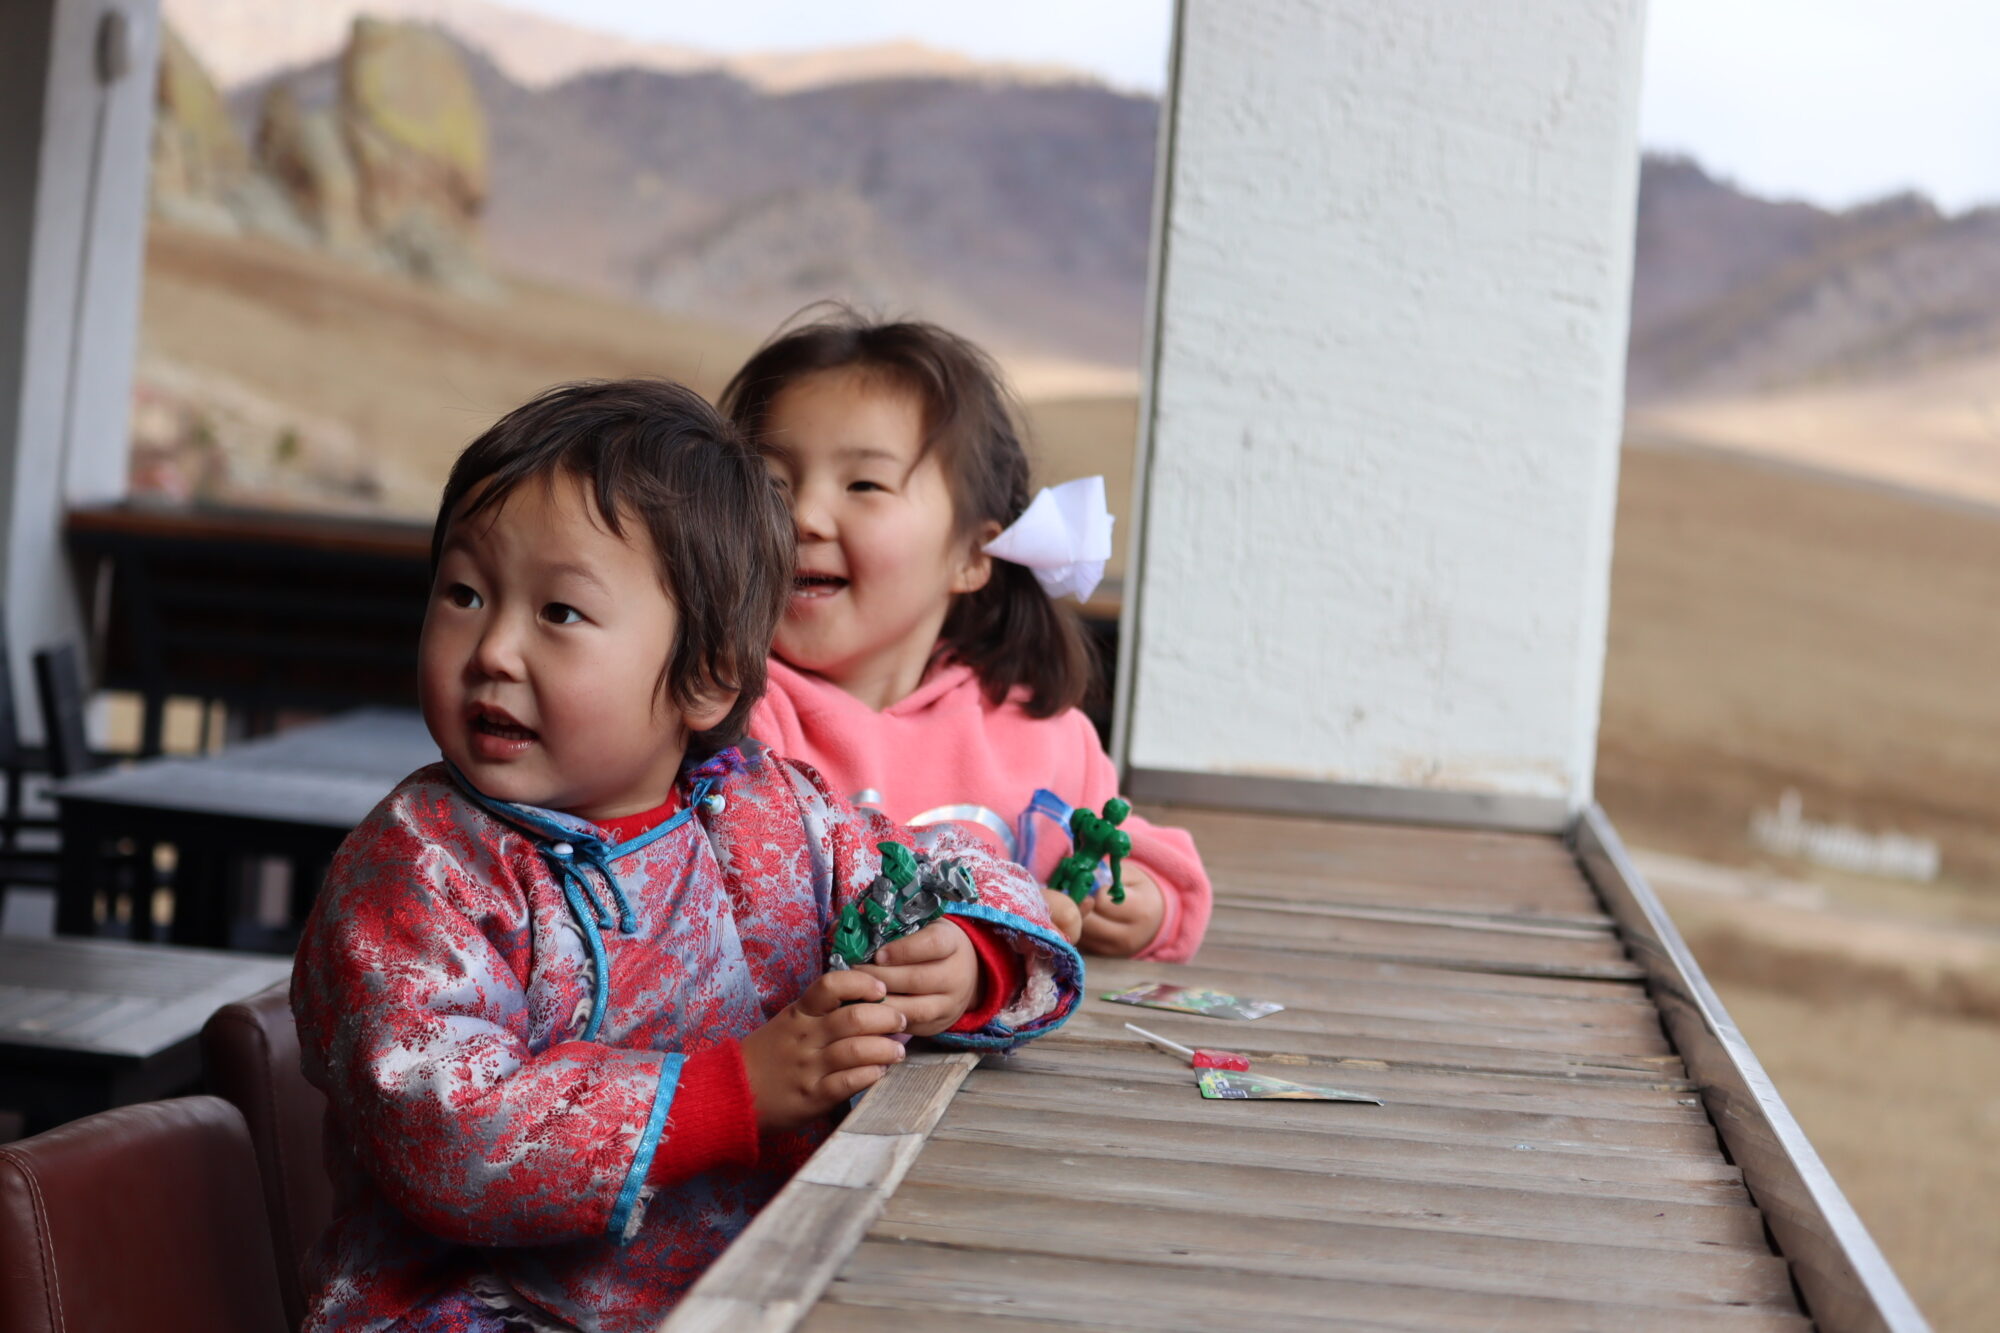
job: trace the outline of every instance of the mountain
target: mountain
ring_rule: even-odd
[[[887,313],[915,313],[949,324],[1001,350],[1136,366],[1146,280],[1157,102],[1094,84],[905,77],[770,93],[727,73],[672,73],[633,67],[584,74],[544,89],[519,83],[477,48],[460,48],[489,130],[489,190],[479,222],[486,251],[498,268],[765,332],[807,303],[832,296]],[[307,114],[336,102],[336,64],[325,61],[235,89],[230,100],[246,138],[254,142],[268,89],[282,83]]]
[[[1946,215],[1922,195],[1898,195],[1842,211],[1757,197],[1711,175],[1686,157],[1648,155],[1641,168],[1627,393],[1638,403],[1688,396],[1758,393],[1908,374],[1934,363],[2000,348],[2000,207]]]

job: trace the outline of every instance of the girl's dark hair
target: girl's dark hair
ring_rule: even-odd
[[[1017,519],[1031,500],[1029,463],[1017,408],[992,360],[974,344],[927,321],[872,323],[842,306],[823,318],[781,330],[741,367],[724,390],[719,403],[754,446],[762,447],[772,406],[787,387],[815,373],[847,370],[865,373],[914,396],[921,407],[925,452],[937,452],[952,497],[956,534],[967,537],[989,520],[1004,528]],[[999,705],[1019,686],[1027,690],[1023,705],[1030,717],[1050,717],[1080,703],[1095,685],[1098,661],[1076,614],[1045,594],[1030,569],[995,557],[990,578],[980,591],[956,595],[941,632],[941,645],[974,670],[988,699]]]
[[[450,526],[497,505],[526,481],[569,475],[582,480],[606,526],[622,538],[627,520],[642,521],[658,555],[662,582],[680,617],[675,643],[658,684],[678,708],[691,709],[720,692],[736,691],[737,703],[717,726],[689,736],[688,756],[700,760],[741,740],[750,713],[765,689],[770,644],[791,590],[795,552],[794,527],[762,461],[724,417],[695,392],[666,380],[636,379],[559,384],[504,416],[468,446],[453,465],[442,496],[431,545],[432,571],[436,570]]]

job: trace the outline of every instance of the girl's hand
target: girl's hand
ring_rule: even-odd
[[[978,957],[964,931],[947,919],[940,919],[882,948],[871,963],[858,966],[854,971],[880,980],[887,989],[886,1005],[905,1016],[909,1033],[926,1036],[945,1031],[960,1019],[975,999],[979,980]]]
[[[1127,861],[1121,871],[1126,895],[1124,904],[1113,903],[1107,889],[1092,895],[1095,906],[1082,922],[1081,947],[1089,952],[1107,956],[1130,957],[1154,941],[1164,918],[1164,893],[1145,871]]]
[[[1082,933],[1084,916],[1092,910],[1095,894],[1080,906],[1066,894],[1044,887],[1042,891],[1052,925],[1059,934],[1071,944],[1077,943]]]
[[[904,1047],[888,1035],[905,1029],[904,1015],[883,1002],[886,991],[880,980],[853,970],[823,974],[794,1003],[742,1039],[740,1044],[760,1129],[788,1130],[805,1124],[878,1081],[889,1066],[904,1059]]]

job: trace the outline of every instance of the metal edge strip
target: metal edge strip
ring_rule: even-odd
[[[1234,774],[1198,772],[1139,767],[1128,769],[1122,791],[1128,798],[1259,813],[1299,815],[1512,832],[1566,834],[1576,816],[1563,799],[1468,791],[1421,789]]]
[[[1135,432],[1130,514],[1127,521],[1126,548],[1114,682],[1110,753],[1121,766],[1126,761],[1138,669],[1151,473],[1166,302],[1178,114],[1186,16],[1184,0],[1177,0],[1173,9],[1166,84],[1160,104],[1160,121],[1156,138],[1154,195],[1149,230],[1151,265],[1141,345],[1145,358]]]
[[[1649,977],[1649,988],[1669,1034],[1703,1096],[1709,1115],[1794,1275],[1810,1315],[1822,1329],[1926,1333],[1929,1326],[1791,1114],[1747,1042],[1728,1015],[1656,895],[1633,864],[1608,816],[1594,802],[1577,819],[1572,836],[1575,856],[1618,924],[1627,946]]]

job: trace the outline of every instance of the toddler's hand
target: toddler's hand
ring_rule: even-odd
[[[1071,944],[1077,943],[1082,933],[1084,917],[1094,908],[1094,894],[1080,906],[1066,894],[1044,887],[1042,891],[1051,922],[1058,934]]]
[[[1164,899],[1162,891],[1146,872],[1128,862],[1123,866],[1122,877],[1126,895],[1123,905],[1113,902],[1107,889],[1091,895],[1096,905],[1083,921],[1081,931],[1081,947],[1089,952],[1107,956],[1130,957],[1149,945],[1157,934],[1164,919]]]
[[[945,1031],[963,1015],[975,998],[979,980],[978,956],[963,930],[947,919],[940,919],[882,948],[871,963],[858,966],[854,971],[879,979],[887,988],[886,1005],[899,1011],[907,1018],[909,1033],[926,1036]]]
[[[904,1030],[905,1016],[882,1001],[886,992],[880,980],[855,970],[823,974],[791,1005],[741,1040],[741,1049],[761,1129],[789,1129],[801,1126],[875,1083],[891,1065],[905,1058],[903,1046],[886,1035]]]

